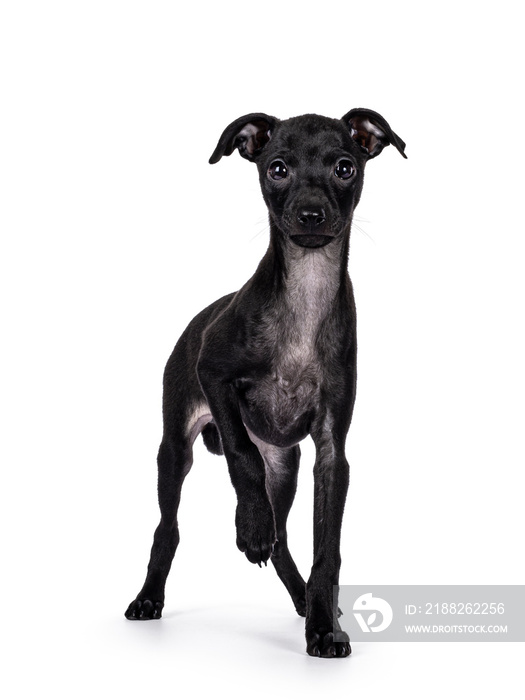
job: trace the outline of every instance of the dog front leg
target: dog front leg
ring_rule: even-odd
[[[237,546],[245,554],[249,561],[260,566],[270,558],[276,540],[274,515],[265,487],[265,465],[259,451],[250,439],[242,420],[235,390],[231,383],[217,378],[215,371],[201,361],[199,365],[199,378],[220,435],[232,483],[236,492],[238,502],[236,512]]]
[[[344,439],[335,441],[330,431],[324,431],[319,435],[313,435],[317,453],[314,470],[314,560],[310,577],[306,586],[307,613],[306,626],[307,653],[313,656],[332,657],[347,657],[351,652],[348,635],[342,631],[333,613],[338,601],[334,599],[333,586],[338,585],[341,560],[340,553],[340,535],[345,501],[349,480],[349,466],[344,453]]]

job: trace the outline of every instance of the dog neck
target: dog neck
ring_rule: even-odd
[[[281,232],[274,224],[270,221],[270,244],[265,257],[270,264],[274,278],[274,288],[290,309],[301,310],[308,313],[328,311],[333,305],[341,288],[349,285],[348,266],[349,239],[350,227],[341,235],[323,247],[315,248],[300,247]]]
[[[286,351],[304,359],[310,352],[323,321],[334,312],[339,303],[346,303],[348,290],[351,286],[347,268],[349,243],[349,231],[320,248],[305,248],[297,245],[271,224],[270,244],[254,278],[263,300],[265,324],[273,336]]]

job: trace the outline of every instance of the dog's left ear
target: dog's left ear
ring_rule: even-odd
[[[406,144],[391,128],[384,118],[379,114],[371,110],[360,108],[350,110],[341,120],[349,127],[352,137],[357,143],[368,159],[371,159],[380,154],[384,147],[393,144],[403,157],[407,158],[404,151]]]
[[[222,156],[229,156],[237,147],[241,156],[251,161],[255,160],[271,137],[272,132],[279,120],[263,113],[253,113],[239,118],[230,124],[224,131],[220,138],[216,148],[209,160],[210,165],[218,162]]]

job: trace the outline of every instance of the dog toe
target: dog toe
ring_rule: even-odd
[[[147,599],[135,599],[128,607],[125,613],[125,617],[129,620],[147,620],[160,619],[162,615],[163,602],[159,601],[154,601]]]
[[[260,566],[264,563],[265,565],[272,555],[276,538],[273,514],[269,505],[263,503],[258,513],[254,516],[254,512],[239,505],[237,509],[236,517],[237,535],[237,546],[246,556],[249,561]]]
[[[314,632],[307,636],[307,646],[306,651],[310,656],[326,658],[346,657],[351,654],[351,648],[348,636],[345,632],[338,632],[335,637],[333,632],[321,633]]]

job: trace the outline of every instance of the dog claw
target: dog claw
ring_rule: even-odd
[[[351,648],[348,639],[348,635],[341,631],[334,638],[334,634],[330,632],[325,634],[321,634],[313,633],[311,642],[307,644],[307,652],[310,656],[327,658],[345,657],[351,655]]]
[[[247,509],[245,504],[239,503],[236,512],[237,542],[237,546],[246,556],[249,561],[256,564],[262,569],[262,563],[267,564],[267,560],[272,556],[275,539],[275,531],[274,526],[273,513],[269,504],[263,504],[264,508],[257,517],[254,517],[253,508]]]
[[[135,599],[128,607],[125,613],[125,617],[129,620],[149,620],[160,619],[162,615],[162,609],[164,604],[160,601],[154,601],[147,599]]]

